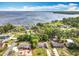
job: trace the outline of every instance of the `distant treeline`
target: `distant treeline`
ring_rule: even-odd
[[[53,13],[65,14],[79,14],[79,11],[53,11]]]
[[[72,25],[70,26],[75,27],[79,28],[79,17],[73,17],[75,18],[71,17],[73,18],[63,18],[62,22],[67,25]]]
[[[18,32],[25,31],[24,27],[22,26],[15,26],[9,23],[7,23],[1,26],[0,27],[0,33],[13,32]]]

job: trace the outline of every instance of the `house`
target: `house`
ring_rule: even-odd
[[[18,49],[31,49],[31,45],[29,43],[28,45],[21,43],[18,47]]]
[[[58,41],[57,36],[53,36],[55,37],[51,38],[51,40],[57,42]]]
[[[0,40],[0,48],[2,48],[3,44]]]
[[[47,48],[47,43],[45,42],[39,42],[38,45],[39,48]]]
[[[2,33],[3,32],[0,32],[0,36]]]
[[[71,28],[71,26],[69,25],[61,25],[60,28]]]
[[[66,45],[68,47],[74,44],[74,41],[71,39],[65,39],[67,40]]]
[[[0,40],[3,42],[8,41],[10,37],[9,35],[0,35]]]
[[[55,38],[53,38],[53,41],[57,41],[57,39]]]
[[[22,43],[18,45],[20,46],[16,47],[18,48],[17,52],[18,51],[17,55],[20,56],[32,56],[32,54],[31,45],[29,44],[25,45],[27,44]]]
[[[28,24],[27,26],[24,26],[25,30],[29,30],[31,28]]]
[[[59,43],[57,42],[51,41],[51,46],[55,48],[63,48],[64,46],[64,44],[63,43]]]

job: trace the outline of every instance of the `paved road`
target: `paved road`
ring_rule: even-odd
[[[56,48],[53,48],[53,53],[54,51],[55,56],[59,56],[59,55]]]

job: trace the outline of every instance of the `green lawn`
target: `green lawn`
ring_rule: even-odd
[[[15,41],[12,39],[11,39],[6,42],[4,42],[10,45]]]
[[[6,52],[7,48],[3,47],[5,48],[0,48],[0,56],[1,56]]]
[[[79,49],[68,49],[68,50],[71,54],[75,56],[79,56]]]
[[[33,48],[32,55],[35,56],[47,56],[47,53],[45,49],[43,48],[35,48],[34,50]]]
[[[79,56],[79,50],[77,49],[73,49],[61,48],[57,48],[57,50],[60,56]]]

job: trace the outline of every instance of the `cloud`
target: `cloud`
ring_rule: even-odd
[[[75,7],[71,7],[66,10],[67,11],[78,11],[77,7],[73,6]]]
[[[70,3],[69,6],[76,6],[78,5],[74,3]]]
[[[72,3],[68,5],[68,7],[66,11],[79,11],[79,8],[77,4]]]
[[[13,7],[9,7],[1,9],[0,10],[1,11],[78,11],[79,10],[78,5],[78,4],[71,3],[69,4],[60,4],[48,6],[24,6],[20,8]]]

